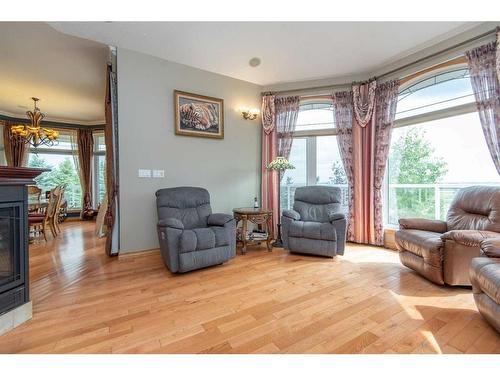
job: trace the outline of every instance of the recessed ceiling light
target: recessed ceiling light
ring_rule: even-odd
[[[260,58],[256,57],[254,57],[249,60],[249,65],[252,67],[256,67],[260,65],[261,63],[261,62]]]

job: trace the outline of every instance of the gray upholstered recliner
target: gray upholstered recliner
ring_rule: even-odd
[[[282,233],[284,248],[294,252],[311,254],[332,257],[344,254],[346,235],[346,217],[341,211],[341,189],[337,187],[321,186],[308,186],[296,188],[293,210],[283,210],[282,219]]]
[[[162,258],[170,272],[181,273],[222,263],[236,256],[236,224],[234,219],[231,215],[223,214],[212,214],[210,203],[210,195],[206,189],[195,187],[178,187],[158,190],[156,194],[157,200],[158,222],[157,227]]]

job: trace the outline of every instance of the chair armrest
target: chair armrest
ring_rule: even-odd
[[[484,256],[492,258],[500,258],[500,235],[499,237],[489,238],[482,241],[481,240],[480,246],[481,248],[481,252]]]
[[[182,230],[184,229],[184,225],[183,224],[179,219],[173,218],[169,218],[165,219],[159,220],[157,225],[159,228],[163,228],[168,227]]]
[[[208,216],[207,222],[209,226],[224,226],[224,225],[234,219],[232,215],[220,213],[215,213]]]
[[[329,214],[329,218],[330,222],[346,219],[346,217],[344,213],[338,212],[330,212]]]
[[[297,211],[293,210],[290,210],[286,209],[282,211],[282,215],[289,218],[293,220],[300,220],[300,215]]]
[[[443,221],[439,220],[434,220],[418,218],[400,218],[399,223],[400,229],[411,229],[427,231],[435,232],[440,233],[445,233],[447,230],[447,223]]]
[[[469,230],[453,230],[443,234],[441,237],[444,240],[452,240],[463,245],[473,247],[479,247],[482,241],[488,238],[498,237],[499,235],[498,233],[489,231]]]

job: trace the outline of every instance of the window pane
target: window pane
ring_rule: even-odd
[[[292,147],[289,158],[290,162],[296,169],[286,170],[281,181],[281,209],[290,209],[293,205],[294,194],[296,187],[305,186],[307,182],[307,142],[306,138],[295,138],[292,143]]]
[[[348,213],[348,190],[347,179],[340,156],[336,136],[319,136],[316,140],[316,170],[317,174],[316,181],[316,185],[326,185],[339,186],[342,190],[342,205],[344,212]]]
[[[65,190],[64,196],[68,203],[68,209],[80,209],[82,196],[80,182],[77,170],[75,167],[74,159],[71,155],[59,154],[52,154],[38,152],[38,154],[30,153],[28,165],[34,168],[50,168],[51,171],[43,173],[35,179],[37,185],[41,188],[43,192],[49,191],[59,185],[64,186]]]
[[[468,69],[459,69],[447,72],[436,75],[414,84],[400,92],[398,99],[396,119],[404,118],[434,111],[468,103],[472,103],[475,101],[470,81]]]
[[[395,225],[400,217],[416,217],[444,219],[454,195],[459,188],[474,185],[500,185],[500,178],[497,173],[487,147],[477,113],[471,113],[423,123],[417,125],[393,129],[388,166],[389,189],[388,194],[388,222]]]
[[[6,166],[7,164],[5,156],[5,149],[4,145],[3,134],[4,126],[2,125],[0,125],[0,165],[2,166]]]
[[[72,149],[72,135],[76,135],[76,131],[55,129],[55,130],[59,131],[59,137],[58,139],[53,146],[41,145],[37,147],[40,150],[48,149],[52,151],[53,150],[60,150],[71,151]]]
[[[309,103],[300,105],[300,109],[297,120],[296,131],[305,130],[332,129],[334,128],[333,105],[332,103]]]
[[[106,162],[105,155],[95,155],[96,161],[96,168],[97,194],[97,198],[96,207],[101,203],[106,193],[106,177],[105,172]]]
[[[94,142],[94,152],[104,151],[106,150],[104,133],[98,132],[99,133],[94,132],[93,134]]]

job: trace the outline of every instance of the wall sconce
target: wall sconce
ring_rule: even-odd
[[[258,109],[256,109],[240,108],[241,112],[244,119],[248,120],[252,120],[256,119],[260,112]]]

